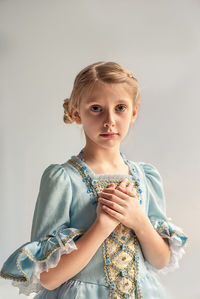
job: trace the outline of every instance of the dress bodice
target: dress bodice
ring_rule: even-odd
[[[103,243],[100,249],[101,252],[98,251],[86,268],[75,276],[76,279],[82,279],[85,271],[87,278],[84,277],[87,281],[89,278],[88,273],[94,272],[94,267],[101,264],[101,268],[105,270],[100,272],[99,282],[103,283],[110,288],[110,294],[111,298],[121,299],[122,298],[129,298],[133,299],[137,293],[137,298],[141,298],[141,291],[138,283],[137,282],[139,265],[139,261],[141,257],[140,247],[135,234],[133,230],[120,223]],[[135,186],[138,200],[142,203],[142,191],[140,188],[140,180],[133,165],[122,155],[124,162],[128,165],[130,174],[95,174],[87,164],[83,160],[76,156],[73,156],[67,163],[75,167],[82,177],[83,182],[87,185],[87,191],[91,198],[92,204],[96,205],[98,201],[98,194],[102,189],[107,187],[111,183],[115,183],[117,186],[125,177]],[[98,275],[96,277],[97,280]]]
[[[42,175],[32,223],[31,240],[18,248],[6,261],[1,269],[0,276],[4,278],[13,280],[13,285],[18,286],[21,293],[28,295],[33,292],[39,293],[35,298],[40,299],[46,298],[51,299],[57,298],[62,299],[82,298],[95,299],[103,298],[108,299],[122,299],[126,298],[135,299],[160,299],[169,298],[165,293],[156,274],[158,270],[152,267],[144,257],[135,232],[120,223],[111,234],[104,241],[87,265],[76,275],[53,291],[45,290],[40,283],[40,273],[56,266],[62,254],[67,254],[76,249],[76,240],[88,230],[96,219],[96,211],[98,200],[98,193],[111,183],[119,184],[125,177],[136,187],[136,197],[155,230],[163,237],[169,240],[171,255],[169,264],[158,272],[166,272],[178,268],[178,261],[183,255],[187,237],[179,227],[173,224],[166,215],[165,197],[162,179],[157,169],[150,163],[129,161],[123,154],[124,161],[129,167],[129,174],[95,174],[85,162],[76,156],[72,156],[68,161],[62,164],[51,164],[44,171]]]

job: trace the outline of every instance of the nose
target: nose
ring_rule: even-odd
[[[107,127],[113,126],[115,125],[115,121],[114,116],[112,112],[113,111],[109,111],[109,109],[106,113],[105,119],[104,122],[104,127],[108,126]]]

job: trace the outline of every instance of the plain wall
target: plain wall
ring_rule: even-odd
[[[136,161],[150,162],[156,166],[162,175],[167,201],[168,216],[185,231],[189,238],[186,254],[181,262],[179,269],[162,279],[174,299],[200,299],[200,291],[198,278],[200,243],[200,235],[197,230],[200,207],[199,194],[199,171],[200,161],[199,156],[200,148],[199,133],[200,89],[199,85],[200,51],[200,20],[199,16],[200,4],[199,0],[154,0],[148,1],[120,0],[46,1],[31,0],[6,1],[0,0],[1,33],[0,58],[1,65],[0,120],[1,127],[0,178],[0,198],[1,202],[0,217],[0,266],[16,248],[30,240],[31,224],[42,172],[49,164],[65,162],[73,155],[78,153],[84,145],[84,136],[79,125],[65,125],[63,121],[63,100],[70,95],[75,76],[84,67],[96,61],[116,61],[131,70],[139,81],[141,92],[141,104],[136,122],[122,145],[122,150],[129,159]],[[0,279],[0,298],[18,298],[17,289],[10,286],[10,282]]]

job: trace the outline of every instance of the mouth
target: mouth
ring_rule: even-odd
[[[106,138],[117,136],[115,135],[118,135],[118,133],[111,132],[109,133],[104,133],[99,135]]]

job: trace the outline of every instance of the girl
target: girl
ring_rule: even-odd
[[[86,144],[79,154],[73,156],[66,162],[62,164],[51,164],[45,169],[41,179],[40,188],[34,212],[30,242],[24,244],[11,255],[4,264],[1,271],[1,277],[13,280],[12,284],[19,287],[20,292],[28,295],[32,292],[37,292],[35,298],[100,299],[117,299],[130,298],[161,299],[166,298],[165,292],[158,279],[157,273],[166,271],[177,267],[178,263],[184,252],[183,247],[187,239],[181,229],[171,223],[165,212],[165,198],[163,188],[162,179],[158,171],[152,164],[141,162],[134,162],[127,159],[124,154],[120,152],[120,144],[127,134],[130,125],[135,122],[140,104],[140,94],[137,80],[131,72],[114,62],[98,62],[84,68],[76,77],[70,98],[64,101],[64,122],[82,124],[85,134]]]

